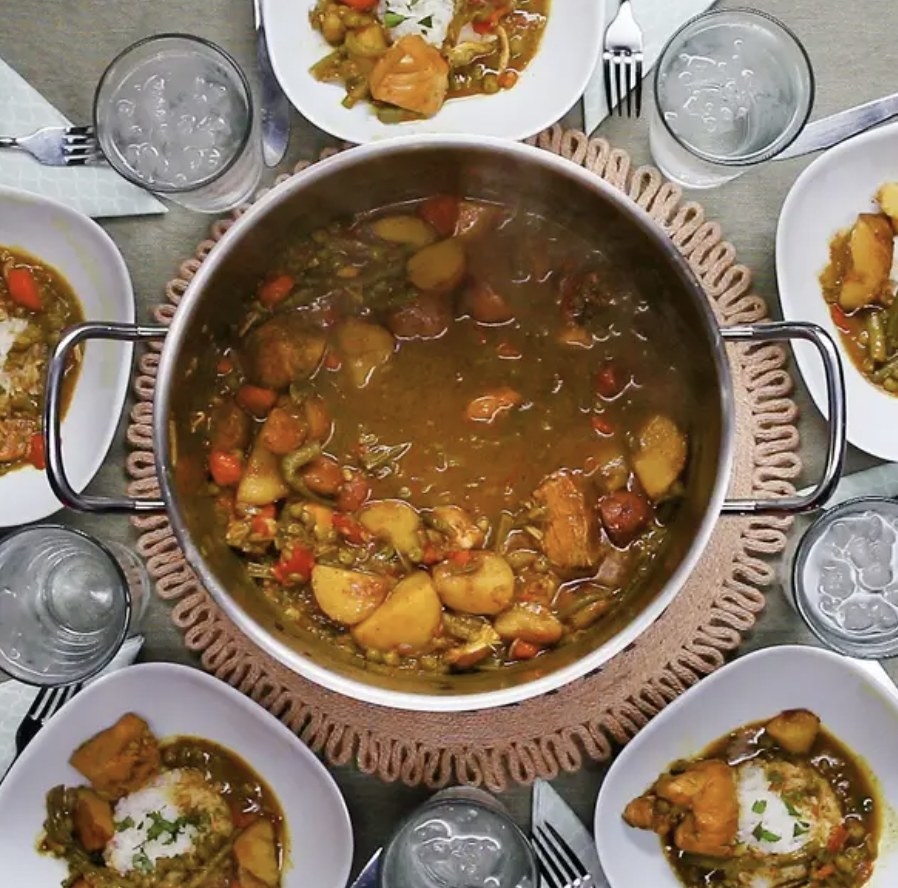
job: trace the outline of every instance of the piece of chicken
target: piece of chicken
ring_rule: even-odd
[[[440,110],[447,95],[449,67],[437,48],[428,43],[420,35],[408,35],[401,38],[379,58],[369,78],[370,92],[375,99],[430,118]]]
[[[732,856],[738,829],[739,813],[737,792],[734,771],[723,761],[712,759],[697,762],[680,774],[661,777],[654,786],[658,797],[688,811],[674,830],[674,843],[685,852],[725,858]]]
[[[544,508],[542,549],[553,564],[562,570],[576,570],[596,567],[600,553],[600,542],[598,522],[595,511],[588,503],[581,483],[566,471],[559,471],[547,477],[534,493],[534,500]]]

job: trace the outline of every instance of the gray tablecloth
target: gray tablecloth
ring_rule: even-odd
[[[134,0],[0,0],[0,55],[73,120],[89,119],[94,86],[107,62],[124,46],[151,33],[181,31],[201,35],[223,45],[255,76],[252,0]],[[841,3],[830,0],[755,0],[755,5],[787,22],[803,40],[815,66],[817,93],[814,117],[894,90],[894,36],[898,26],[898,7],[888,0]],[[711,217],[720,220],[741,261],[754,270],[757,291],[767,299],[773,313],[778,313],[774,269],[774,237],[779,208],[792,182],[809,158],[769,164],[718,190],[696,195]],[[174,207],[165,218],[113,220],[104,226],[119,246],[130,268],[138,301],[138,316],[148,320],[150,307],[161,299],[163,286],[206,233],[211,220]],[[349,768],[334,771],[348,802],[356,833],[356,868],[387,837],[394,821],[427,795],[426,791],[384,785]],[[742,650],[789,642],[810,642],[809,635],[791,614],[778,588],[769,592],[769,607]],[[168,619],[165,606],[155,601],[150,614],[145,658],[193,663]],[[556,786],[588,824],[604,768],[590,766],[578,773],[557,779]],[[650,162],[646,120],[613,119],[603,124],[598,133],[630,152],[636,163]],[[823,422],[799,385],[804,456],[809,476],[819,467]],[[311,158],[331,140],[295,115],[290,150],[281,172],[302,158]],[[67,520],[108,539],[133,540],[126,518],[65,516]],[[99,493],[120,490],[124,483],[121,437],[91,489]],[[529,789],[509,791],[503,799],[523,824],[528,820]],[[853,470],[873,462],[858,453],[851,453],[848,467]],[[556,14],[564,14],[567,0],[555,0]],[[305,5],[297,0],[297,15]],[[567,122],[579,122],[575,112]]]

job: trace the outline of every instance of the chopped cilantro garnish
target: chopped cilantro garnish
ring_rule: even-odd
[[[433,28],[433,19],[432,15],[428,15],[428,16],[424,18],[419,20],[418,24],[423,27],[429,29]]]
[[[759,823],[752,832],[752,834],[757,840],[771,843],[779,841],[782,837],[768,831]]]
[[[766,811],[767,805],[767,801],[762,799],[754,802],[751,809],[753,813],[758,814],[762,814]]]
[[[148,873],[153,871],[154,867],[152,862],[143,850],[141,848],[132,858],[132,867],[144,873]]]
[[[166,819],[158,812],[149,812],[148,817],[152,822],[147,832],[147,840],[150,841],[165,837],[165,844],[170,844],[174,842],[180,832],[189,822],[187,817],[183,816],[174,821],[170,821]]]
[[[789,800],[789,798],[784,795],[783,797],[783,801],[789,815],[793,817],[799,817],[799,812]]]
[[[115,831],[120,832],[131,828],[135,825],[133,818],[128,816],[121,821],[115,822]]]
[[[389,10],[384,13],[384,24],[389,28],[395,28],[409,18]]]
[[[793,830],[793,837],[796,838],[804,835],[809,832],[810,826],[808,823],[800,821],[795,824]]]

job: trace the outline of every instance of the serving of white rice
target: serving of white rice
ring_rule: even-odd
[[[456,12],[456,0],[380,0],[378,7],[379,17],[395,40],[407,35],[419,35],[434,46],[441,46],[446,37],[449,26]]]

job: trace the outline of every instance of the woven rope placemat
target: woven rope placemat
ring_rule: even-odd
[[[467,713],[411,713],[364,704],[323,689],[288,670],[258,649],[224,616],[186,562],[165,514],[132,519],[140,534],[138,546],[161,598],[172,603],[171,616],[190,650],[200,654],[203,668],[243,691],[287,724],[314,750],[334,765],[354,762],[359,769],[384,779],[437,788],[459,781],[501,792],[512,781],[524,783],[580,768],[586,759],[609,759],[615,743],[625,744],[651,717],[691,685],[721,666],[754,623],[765,602],[762,590],[775,576],[768,559],[785,549],[786,518],[724,518],[719,521],[699,564],[671,606],[634,644],[599,670],[548,695],[496,710]],[[698,275],[721,325],[755,322],[768,316],[764,301],[750,292],[751,278],[748,268],[735,263],[735,250],[697,203],[681,201],[681,191],[650,166],[633,169],[627,153],[602,140],[556,126],[530,141],[581,165],[628,194],[663,227]],[[792,480],[799,474],[797,415],[784,349],[778,345],[728,346],[735,396],[736,440],[730,495],[775,495],[793,492]],[[136,398],[128,430],[130,491],[133,495],[158,496],[152,447],[153,394],[160,349],[156,346],[142,354],[135,379]],[[169,324],[192,276],[241,211],[218,222],[166,289],[167,302],[156,308],[156,320]]]

